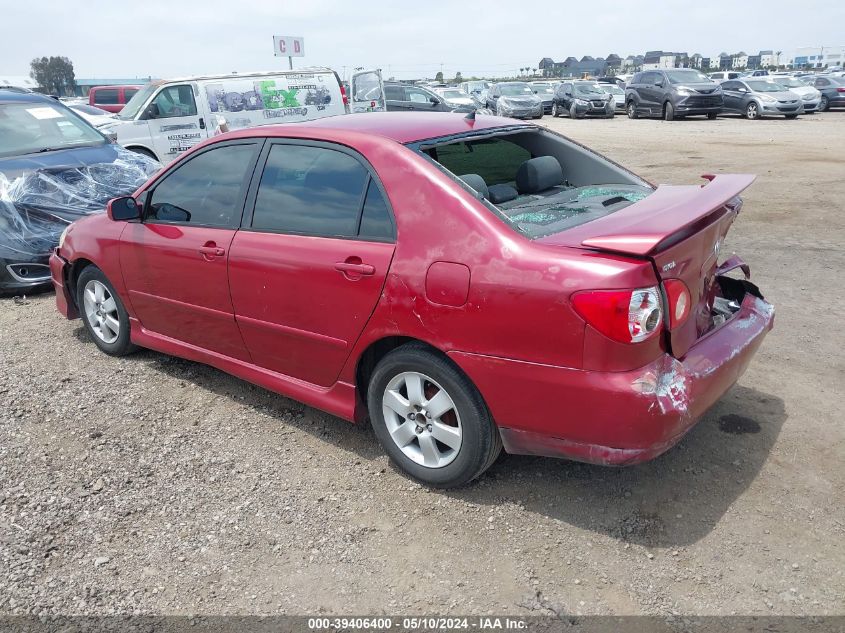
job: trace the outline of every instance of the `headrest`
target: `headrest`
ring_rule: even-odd
[[[494,204],[506,202],[516,199],[518,196],[517,190],[511,186],[503,183],[490,186],[488,189],[489,193],[488,200]]]
[[[480,175],[474,174],[467,174],[458,177],[470,187],[480,194],[486,199],[489,199],[488,188],[485,181]]]
[[[563,184],[564,180],[561,165],[554,156],[542,156],[525,161],[518,169],[516,177],[517,190],[522,194],[528,194],[540,192],[558,185]]]

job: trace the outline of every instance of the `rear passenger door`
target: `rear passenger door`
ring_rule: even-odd
[[[389,203],[375,172],[360,155],[348,148],[328,143],[293,140],[273,140],[262,151],[260,178],[253,178],[242,228],[235,236],[229,252],[229,279],[236,320],[255,365],[320,386],[332,385],[379,300],[394,250],[395,230]]]

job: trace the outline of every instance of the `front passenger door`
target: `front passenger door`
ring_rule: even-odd
[[[738,90],[741,84],[735,81],[726,81],[721,84],[723,92],[723,105],[724,109],[730,112],[741,112],[740,108],[741,96]]]
[[[188,84],[165,86],[151,102],[143,116],[148,122],[156,154],[163,163],[167,163],[209,136],[208,124],[198,111],[192,85]]]
[[[188,158],[166,174],[145,193],[144,217],[141,223],[129,223],[121,235],[120,262],[133,311],[146,330],[237,359],[250,360],[234,318],[227,269],[230,245],[241,220],[244,199],[259,151],[259,141],[250,139],[217,144]]]

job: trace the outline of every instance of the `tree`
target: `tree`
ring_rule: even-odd
[[[530,70],[532,70],[532,75],[536,75],[538,69],[534,68]]]
[[[455,75],[453,83],[457,84],[462,82],[463,80],[462,75],[460,71],[457,71]]]
[[[444,79],[443,73],[442,71],[438,71],[435,77],[435,81],[439,83],[443,83]]]
[[[76,86],[73,65],[71,61],[66,57],[51,56],[32,59],[30,77],[36,81],[41,89],[50,94],[65,95],[73,92]]]

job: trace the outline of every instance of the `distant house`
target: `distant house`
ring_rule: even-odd
[[[660,68],[661,58],[664,54],[663,51],[647,51],[643,57],[642,70],[654,70]]]
[[[554,75],[555,62],[551,58],[545,57],[540,60],[540,61],[537,67],[540,71],[543,77],[549,77]]]
[[[622,63],[621,59],[618,55],[611,53],[613,54],[608,55],[605,60],[608,64],[608,68],[612,69],[617,70],[621,67]]]
[[[747,55],[747,63],[746,68],[751,69],[757,69],[761,68],[761,55]]]
[[[734,69],[744,69],[748,67],[748,55],[742,51],[732,56],[732,62],[731,67]]]
[[[774,54],[772,50],[761,50],[759,55],[760,57],[760,67],[763,68],[775,67],[779,66],[779,61],[778,56]]]
[[[702,60],[704,59],[699,53],[695,53],[689,57],[689,68],[695,68],[700,69],[702,66]]]
[[[723,52],[718,57],[718,64],[717,68],[720,70],[729,70],[732,66],[733,60],[731,56]]]

